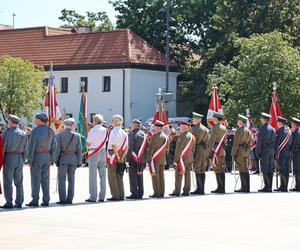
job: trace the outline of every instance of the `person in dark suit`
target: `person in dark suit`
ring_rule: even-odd
[[[293,161],[293,174],[295,175],[296,183],[294,188],[290,189],[290,191],[300,191],[300,119],[296,118],[292,118],[292,131],[293,129],[292,136],[292,142],[291,149]]]
[[[287,125],[287,121],[286,119],[282,117],[278,117],[277,121],[279,129],[277,130],[276,134],[275,155],[276,165],[277,165],[280,176],[280,186],[279,188],[274,190],[274,191],[283,192],[287,192],[288,181],[289,177],[289,169],[291,158],[291,146],[292,138],[290,130],[288,126]]]
[[[269,123],[271,117],[269,114],[265,113],[261,113],[261,121],[262,125],[260,126],[259,131],[260,131],[258,135],[256,149],[256,153],[261,162],[261,170],[263,174],[264,185],[265,185],[263,189],[257,190],[260,192],[272,192],[272,186],[274,166],[275,143],[276,137],[276,132],[275,130]]]

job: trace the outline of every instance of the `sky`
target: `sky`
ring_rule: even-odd
[[[61,10],[65,8],[68,9],[74,10],[81,14],[85,14],[86,11],[98,12],[99,11],[106,11],[111,21],[115,23],[116,19],[115,16],[116,14],[111,4],[108,4],[109,0],[42,0],[0,0],[0,24],[12,25],[13,20],[12,13],[16,13],[15,20],[15,28],[19,28],[39,26],[44,26],[57,27],[61,26],[63,22],[57,18],[61,15]]]

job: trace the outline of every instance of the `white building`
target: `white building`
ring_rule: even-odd
[[[109,123],[114,113],[123,114],[127,126],[133,118],[140,118],[144,121],[148,118],[153,116],[156,106],[156,92],[165,86],[165,56],[152,47],[142,39],[129,30],[123,30],[89,33],[74,33],[70,30],[44,27],[32,28],[4,30],[0,30],[0,55],[8,55],[29,60],[36,65],[43,65],[47,71],[51,61],[54,68],[55,82],[59,91],[57,95],[60,108],[64,114],[78,118],[81,93],[81,82],[85,82],[88,104],[88,110],[89,120],[94,113],[102,113]],[[168,105],[169,117],[176,116],[176,89],[178,72],[175,64],[171,64],[170,71],[170,90],[173,94],[173,101]]]

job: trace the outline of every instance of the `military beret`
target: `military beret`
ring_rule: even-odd
[[[202,118],[205,117],[201,114],[194,112],[192,114],[192,118]]]
[[[191,126],[191,124],[190,123],[185,121],[181,121],[180,124],[180,125],[184,125]]]
[[[14,123],[18,124],[20,122],[20,118],[18,116],[10,114],[8,117],[8,120],[12,121]]]
[[[291,119],[292,123],[297,123],[295,124],[300,125],[300,119],[294,117]]]
[[[262,112],[261,115],[262,118],[270,120],[268,119],[271,119],[271,115],[268,114],[264,112]]]
[[[246,116],[239,114],[238,115],[238,120],[243,121],[241,122],[247,123],[248,119]]]
[[[287,123],[287,119],[284,118],[279,116],[277,119],[278,122]]]
[[[135,119],[131,121],[133,122],[132,123],[139,125],[141,125],[141,121],[139,119]]]
[[[35,117],[40,120],[43,121],[47,121],[48,119],[48,117],[46,113],[42,112],[38,113],[36,113]]]
[[[163,127],[164,125],[164,123],[162,121],[156,120],[155,125],[157,127]]]
[[[213,117],[221,119],[223,118],[223,115],[219,113],[215,112],[214,111]]]
[[[69,118],[64,120],[64,124],[67,126],[70,126],[75,124],[75,119],[73,118]]]

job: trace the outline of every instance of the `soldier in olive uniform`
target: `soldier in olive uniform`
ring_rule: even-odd
[[[164,171],[165,166],[166,162],[166,155],[165,153],[167,149],[168,140],[167,136],[163,133],[162,129],[165,123],[162,122],[157,120],[155,124],[154,130],[154,134],[151,139],[148,150],[147,155],[146,161],[148,164],[152,177],[152,181],[154,192],[155,193],[149,197],[157,198],[164,197],[165,190]]]
[[[213,160],[213,156],[215,151],[220,143],[220,142],[222,143],[219,155],[218,154],[217,160],[213,165],[213,169],[216,175],[217,185],[218,185],[216,190],[212,191],[212,193],[218,193],[222,194],[225,193],[225,174],[224,170],[225,160],[225,155],[224,144],[226,140],[226,138],[224,138],[224,136],[226,132],[226,127],[220,123],[222,122],[223,115],[218,113],[214,113],[213,118],[214,116],[214,121],[215,125],[213,126],[211,130],[211,134],[208,143],[208,153]],[[223,143],[221,141],[222,139],[223,137],[224,139]]]
[[[20,118],[14,115],[9,115],[8,120],[8,130],[4,131],[3,136],[3,142],[4,164],[3,174],[4,188],[4,194],[6,201],[5,205],[1,207],[6,209],[13,208],[13,191],[12,182],[14,181],[16,188],[16,198],[14,208],[21,208],[24,200],[23,187],[23,167],[26,157],[27,139],[27,135],[23,131],[18,128]]]
[[[300,119],[296,118],[292,118],[292,131],[293,129],[292,136],[292,144],[291,149],[293,160],[293,173],[295,177],[296,183],[294,188],[290,189],[290,191],[300,191]]]
[[[143,172],[145,167],[146,157],[147,136],[141,129],[141,121],[137,119],[133,119],[131,126],[131,131],[128,135],[128,146],[129,148],[127,154],[127,159],[129,163],[129,175],[130,189],[131,195],[125,198],[130,199],[142,199],[144,193],[143,180]]]
[[[195,138],[195,143],[196,143],[193,157],[194,157],[193,169],[194,169],[196,175],[196,179],[197,187],[195,191],[190,193],[193,194],[197,194],[201,195],[204,194],[205,182],[205,172],[207,165],[207,145],[209,137],[209,130],[201,123],[203,116],[203,115],[193,112],[192,123],[193,121],[192,129],[191,131]]]
[[[275,158],[278,169],[280,176],[280,187],[278,188],[273,191],[286,192],[288,191],[288,189],[289,169],[291,160],[291,147],[292,139],[291,132],[288,126],[287,125],[287,119],[286,119],[282,117],[278,117],[277,119],[277,123],[279,128],[276,132],[275,154]]]
[[[75,118],[70,118],[65,120],[64,121],[64,130],[56,136],[57,141],[57,145],[55,158],[55,162],[58,168],[58,180],[59,202],[56,204],[72,204],[74,194],[75,174],[76,168],[82,166],[82,153],[81,138],[78,133],[74,132],[75,128]],[[66,176],[68,179],[68,191],[66,196]]]
[[[190,124],[186,122],[182,122],[180,125],[180,131],[181,133],[178,138],[175,151],[174,162],[174,166],[176,167],[175,172],[175,190],[169,196],[180,196],[182,180],[184,174],[185,185],[184,183],[183,191],[182,195],[189,196],[191,185],[191,170],[193,162],[193,157],[195,146],[195,139],[193,135],[190,131]]]
[[[45,113],[37,113],[35,117],[35,124],[37,127],[33,129],[29,140],[28,149],[28,163],[31,168],[30,169],[31,175],[32,201],[25,206],[37,207],[39,204],[39,198],[40,186],[42,187],[43,195],[43,199],[42,206],[49,206],[50,197],[49,192],[49,169],[51,164],[54,160],[56,147],[56,141],[55,136],[53,130],[46,125],[48,118]]]
[[[269,124],[271,117],[270,115],[266,113],[262,113],[261,116],[261,122],[262,124],[259,129],[259,133],[257,139],[256,149],[256,153],[261,162],[261,170],[263,174],[264,184],[265,185],[263,189],[257,191],[262,192],[272,192],[272,187],[274,167],[275,142],[276,138],[276,132],[274,128],[270,125]]]
[[[237,130],[233,141],[233,145],[231,153],[232,157],[234,160],[238,170],[240,173],[241,187],[239,190],[235,190],[235,192],[250,192],[250,180],[248,166],[248,161],[250,154],[250,153],[251,131],[245,126],[247,122],[248,118],[245,116],[239,114],[238,117],[238,124],[239,128]]]

